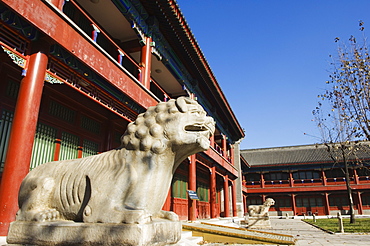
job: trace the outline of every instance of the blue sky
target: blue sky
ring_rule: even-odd
[[[177,2],[215,75],[240,124],[245,130],[246,136],[241,145],[241,149],[287,146],[318,143],[320,137],[311,112],[317,105],[318,100],[317,95],[325,90],[331,68],[329,55],[336,55],[337,45],[333,40],[339,36],[344,43],[353,35],[362,40],[363,32],[359,32],[359,20],[365,21],[365,35],[370,32],[370,0],[218,0],[178,0]]]

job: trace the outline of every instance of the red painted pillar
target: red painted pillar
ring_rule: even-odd
[[[56,139],[55,142],[54,158],[54,161],[58,161],[59,159],[61,145],[61,141],[60,139]]]
[[[217,193],[216,188],[216,168],[214,165],[210,170],[210,207],[211,218],[217,218],[216,201],[216,197]]]
[[[294,187],[294,182],[293,175],[290,171],[289,174],[289,179],[290,187]]]
[[[358,178],[357,170],[355,169],[353,169],[353,173],[354,179],[355,184],[359,184],[359,176]]]
[[[19,91],[8,147],[0,188],[0,236],[6,236],[10,222],[15,219],[15,215],[18,209],[18,193],[20,185],[23,179],[29,171],[33,145],[41,99],[48,59],[47,55],[42,52],[33,53],[29,58],[28,63],[27,75],[22,79]]]
[[[325,172],[324,170],[321,170],[322,182],[322,183],[325,187],[327,185],[327,181],[326,177]]]
[[[247,196],[243,195],[243,199],[244,209],[244,213],[245,215],[248,211],[247,200]]]
[[[265,186],[264,174],[262,173],[260,174],[261,188],[264,188]]]
[[[225,175],[224,178],[224,217],[230,217],[230,213],[229,198],[229,187],[228,182],[229,184],[228,175]]]
[[[171,186],[168,192],[166,200],[162,208],[162,210],[167,211],[171,211]]]
[[[226,158],[227,158],[227,141],[226,136],[222,134],[222,149],[223,157]]]
[[[140,64],[141,68],[141,83],[148,89],[150,89],[151,66],[151,53],[152,49],[151,45],[152,41],[151,37],[146,37],[145,40],[145,44],[142,48],[141,55],[141,60]]]
[[[297,209],[296,204],[295,194],[291,194],[292,203],[293,215],[294,217],[297,213]]]
[[[189,171],[188,189],[194,191],[196,191],[196,154],[190,156]],[[189,197],[188,202],[188,212],[189,220],[191,221],[195,221],[196,219],[196,200],[190,199]]]
[[[83,154],[83,147],[82,146],[78,146],[77,151],[77,158],[82,158]]]
[[[237,215],[236,197],[236,182],[234,179],[232,182],[232,206],[233,216],[236,217]]]
[[[361,192],[357,191],[357,198],[358,204],[357,206],[358,210],[358,214],[362,215],[363,214],[363,210],[362,201]]]
[[[330,215],[330,209],[329,198],[329,194],[325,192],[324,194],[325,198],[324,196],[325,200],[325,205],[326,215]]]

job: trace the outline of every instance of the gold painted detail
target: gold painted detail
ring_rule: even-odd
[[[60,79],[58,78],[50,72],[48,71],[47,70],[45,77],[45,81],[50,83],[53,84],[63,84],[64,82]]]
[[[2,48],[4,52],[8,54],[8,56],[12,59],[14,63],[18,65],[20,67],[25,68],[26,66],[26,62],[27,60],[21,56],[17,54],[10,49],[6,48],[5,46],[1,45]]]

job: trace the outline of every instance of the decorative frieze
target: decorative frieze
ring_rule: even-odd
[[[47,71],[45,77],[45,81],[52,84],[63,84],[64,82],[56,76],[49,71]]]
[[[2,45],[1,46],[1,47],[5,53],[7,53],[9,57],[13,60],[13,62],[19,66],[19,67],[24,68],[26,67],[26,64],[27,60],[23,57],[20,55],[16,53],[12,50]]]

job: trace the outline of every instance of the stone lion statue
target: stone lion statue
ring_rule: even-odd
[[[197,102],[189,98],[181,97],[148,108],[146,112],[138,116],[135,122],[130,123],[121,139],[122,144],[120,148],[84,158],[45,163],[32,170],[22,182],[19,194],[19,210],[16,217],[17,221],[41,221],[70,220],[75,222],[108,223],[148,223],[154,218],[163,218],[176,221],[179,217],[173,212],[160,211],[166,199],[174,172],[181,162],[190,155],[207,150],[210,144],[209,139],[215,129],[215,123]]]
[[[249,205],[248,208],[248,212],[250,217],[266,217],[268,216],[268,212],[270,207],[271,206],[275,204],[275,201],[271,198],[267,198],[263,205]]]

